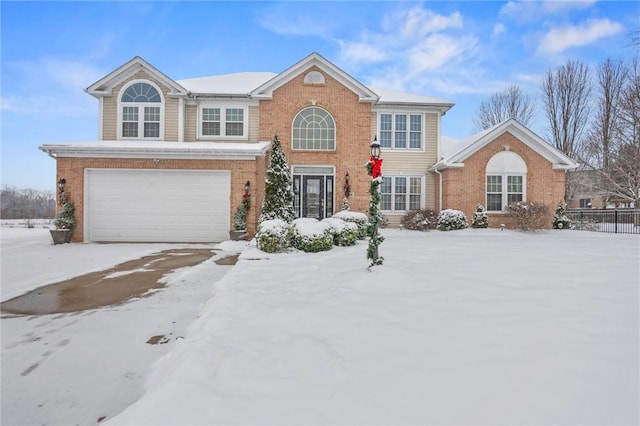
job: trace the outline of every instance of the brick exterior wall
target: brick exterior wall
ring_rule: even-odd
[[[136,169],[170,170],[230,170],[231,174],[230,217],[229,229],[233,229],[233,214],[237,206],[241,204],[244,191],[244,186],[247,180],[251,183],[250,191],[252,206],[248,213],[247,226],[250,236],[255,233],[262,199],[260,195],[264,193],[264,183],[266,164],[266,156],[255,160],[163,160],[157,165],[150,159],[86,158],[57,158],[57,172],[56,181],[62,178],[66,179],[65,192],[67,199],[74,202],[76,210],[75,214],[77,223],[71,241],[78,242],[84,241],[84,169],[89,168]]]
[[[365,212],[368,207],[369,178],[364,167],[369,157],[369,145],[372,138],[371,120],[372,110],[371,104],[360,102],[357,95],[317,67],[311,67],[304,73],[294,78],[274,91],[272,99],[260,101],[260,140],[270,141],[278,134],[289,165],[335,165],[335,209],[339,211],[344,195],[343,189],[345,174],[349,172],[352,194],[349,200],[351,210]],[[293,150],[291,136],[293,119],[298,112],[309,106],[316,106],[326,109],[335,120],[336,136],[336,151],[309,151]],[[321,72],[325,78],[325,84],[304,84],[304,76],[311,71]]]
[[[548,228],[551,228],[552,219],[557,203],[564,199],[566,173],[562,170],[553,170],[552,165],[549,161],[534,151],[510,133],[505,132],[465,160],[463,168],[442,170],[442,195],[443,209],[451,208],[463,211],[470,223],[478,203],[483,204],[486,208],[486,167],[489,160],[496,154],[507,149],[519,155],[525,162],[527,166],[526,191],[526,201],[543,203],[549,207],[549,212]],[[514,225],[507,215],[500,213],[489,213],[490,227],[496,228],[503,224],[512,229]]]

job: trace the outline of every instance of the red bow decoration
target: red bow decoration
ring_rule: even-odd
[[[376,159],[376,158],[372,156],[369,161],[371,165],[371,171],[372,169],[371,176],[374,180],[375,179],[380,176],[382,176],[382,170],[381,170],[383,159]]]

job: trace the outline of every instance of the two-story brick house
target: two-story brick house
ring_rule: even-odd
[[[442,158],[441,119],[454,104],[445,100],[371,87],[364,85],[315,52],[280,73],[240,73],[175,81],[138,56],[85,89],[99,101],[99,134],[98,141],[44,145],[39,148],[56,159],[57,179],[65,179],[65,196],[75,202],[77,223],[73,241],[158,241],[207,242],[227,239],[234,210],[241,202],[247,182],[252,201],[248,219],[249,233],[255,232],[263,192],[270,142],[277,133],[285,151],[292,175],[297,216],[325,218],[341,208],[347,178],[352,192],[348,200],[352,211],[366,211],[369,199],[367,192],[369,181],[364,165],[368,159],[370,143],[376,136],[381,143],[384,161],[381,210],[394,226],[409,209],[461,208],[468,214],[469,205],[487,200],[481,173],[472,177],[479,180],[467,203],[457,203],[455,196],[467,184],[443,178],[449,168],[465,169],[458,163],[451,167]],[[544,167],[562,169],[558,164],[571,165],[571,160],[557,156],[550,146],[553,156],[543,156]],[[527,134],[523,149],[535,151],[542,141]],[[552,193],[549,198],[561,200],[565,193]],[[535,185],[537,179],[528,178],[526,185]],[[556,175],[554,191],[563,177]],[[503,130],[513,130],[513,123]]]

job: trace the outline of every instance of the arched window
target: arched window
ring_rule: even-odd
[[[161,135],[163,112],[162,104],[163,100],[161,92],[150,83],[143,81],[136,81],[124,87],[120,99],[120,127],[119,134],[121,138],[142,139],[160,139]]]
[[[523,159],[516,153],[509,151],[504,151],[496,154],[488,161],[486,169],[486,201],[487,211],[503,211],[509,204],[526,200],[526,186],[527,166]]]
[[[331,115],[324,109],[317,107],[308,107],[299,112],[295,117],[293,122],[292,143],[293,149],[298,150],[335,150],[335,122]]]

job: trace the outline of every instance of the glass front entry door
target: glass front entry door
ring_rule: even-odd
[[[320,220],[333,215],[333,175],[314,175],[294,174],[293,178],[294,194],[294,205],[296,217],[305,217],[314,218]]]

